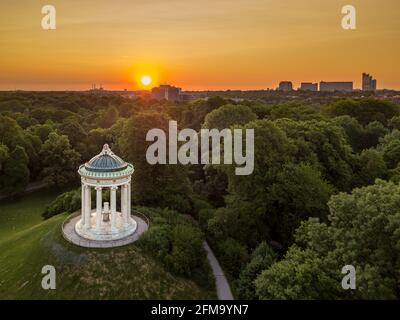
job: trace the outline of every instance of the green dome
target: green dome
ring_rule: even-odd
[[[86,170],[93,172],[111,172],[120,171],[126,168],[128,164],[112,152],[106,143],[103,148],[102,152],[94,157],[88,162],[85,165]]]
[[[101,177],[113,177],[125,175],[133,173],[133,167],[131,164],[127,163],[119,157],[113,153],[107,144],[105,144],[101,153],[97,155],[90,160],[79,168],[79,173],[84,176]]]

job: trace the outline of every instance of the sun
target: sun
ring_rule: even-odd
[[[147,87],[148,86],[152,83],[152,79],[151,76],[147,75],[143,75],[140,79],[141,84]]]

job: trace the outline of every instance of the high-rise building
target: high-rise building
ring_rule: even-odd
[[[182,88],[178,88],[170,85],[161,85],[158,87],[156,87],[152,89],[152,98],[158,100],[164,100],[175,101],[179,100],[179,94]]]
[[[281,81],[279,84],[278,90],[281,91],[292,91],[293,89],[293,85],[291,81]]]
[[[349,92],[353,91],[353,82],[327,82],[321,81],[320,84],[320,91],[323,92],[333,92],[338,91],[345,92]]]
[[[187,93],[185,93],[181,92],[181,88],[176,87],[169,85],[161,85],[158,87],[156,87],[152,89],[151,97],[154,99],[158,100],[179,101],[188,101],[193,100],[193,96]]]
[[[370,74],[364,73],[362,75],[362,90],[365,91],[376,91],[377,87],[377,83],[376,79],[373,79],[373,78]]]
[[[318,83],[312,83],[306,82],[302,82],[300,88],[298,88],[302,91],[318,91]]]

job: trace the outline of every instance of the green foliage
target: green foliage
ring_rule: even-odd
[[[393,130],[398,129],[396,130],[400,130],[400,116],[396,116],[392,118],[391,118],[388,123],[388,125],[389,129]]]
[[[262,117],[270,120],[274,120],[286,118],[298,121],[302,121],[316,119],[322,119],[323,118],[319,111],[318,106],[314,106],[294,103],[283,103],[285,104],[274,105],[268,106],[268,112]]]
[[[340,190],[350,190],[352,185],[352,164],[354,160],[354,156],[351,148],[347,141],[342,128],[326,121],[300,121],[296,122],[288,119],[282,119],[275,122],[278,127],[285,131],[287,136],[294,142],[297,147],[297,151],[295,157],[298,162],[306,162],[311,164],[321,170],[323,177],[327,179],[330,183]]]
[[[165,165],[150,165],[146,159],[146,154],[147,148],[153,143],[145,140],[148,131],[154,128],[162,129],[167,132],[169,117],[165,114],[150,112],[137,114],[129,119],[124,126],[122,134],[118,141],[124,159],[134,164],[135,168],[135,178],[132,183],[133,197],[136,202],[141,205],[167,207],[178,210],[182,212],[189,212],[191,208],[189,198],[192,192],[187,173],[187,167],[180,165],[169,164]]]
[[[400,140],[393,140],[388,143],[388,144],[384,146],[383,151],[383,156],[386,163],[388,167],[392,169],[396,167],[399,163],[400,161]]]
[[[222,130],[226,128],[229,128],[233,125],[242,125],[257,119],[257,117],[248,106],[240,105],[236,105],[228,104],[214,110],[207,114],[204,121],[203,128],[214,129]]]
[[[264,270],[268,269],[271,265],[275,263],[277,259],[277,255],[266,242],[262,242],[251,254],[251,259],[249,262],[242,270],[239,278],[235,283],[236,290],[238,294],[238,299],[252,300],[257,299],[255,284],[255,280]]]
[[[0,186],[3,192],[7,194],[15,194],[21,191],[25,188],[29,181],[29,173],[28,164],[29,160],[24,148],[20,146],[16,146],[16,147],[9,155],[9,157],[5,160],[3,173]]]
[[[382,153],[377,150],[373,149],[366,149],[358,156],[358,160],[355,165],[356,167],[355,172],[356,176],[355,177],[357,186],[364,186],[369,185],[374,183],[375,179],[380,178],[382,179],[387,177],[388,173],[388,169],[384,160]]]
[[[80,155],[73,149],[71,147],[67,136],[58,134],[55,132],[51,132],[47,140],[43,145],[40,155],[43,165],[43,169],[42,174],[45,180],[49,185],[53,185],[59,187],[67,185],[68,183],[75,182],[77,178],[77,169],[80,159]]]
[[[352,146],[353,150],[357,152],[362,150],[364,147],[363,136],[364,138],[364,129],[362,125],[356,119],[352,117],[347,115],[336,117],[332,119],[332,123],[341,127],[344,131],[346,135],[348,143]]]
[[[67,192],[63,193],[45,207],[45,209],[41,215],[46,219],[65,212],[72,213],[80,209],[81,207],[81,189],[77,189]]]
[[[84,143],[86,140],[87,134],[85,130],[79,122],[75,117],[69,117],[64,120],[61,124],[60,129],[61,134],[66,135],[68,138],[70,142],[72,147],[78,150],[80,149],[83,150],[85,149]]]
[[[43,143],[47,140],[50,133],[56,130],[56,128],[55,124],[51,121],[46,121],[46,123],[42,124],[36,124],[32,126],[30,126],[27,130],[32,133],[36,136],[38,136]]]
[[[114,106],[110,106],[101,113],[99,121],[99,125],[104,128],[110,128],[118,119],[118,111]]]
[[[303,223],[296,233],[296,244],[291,247],[283,260],[276,263],[270,268],[264,271],[256,280],[257,295],[262,299],[393,299],[398,298],[400,275],[398,271],[400,266],[400,186],[393,183],[378,180],[374,185],[354,190],[350,195],[342,193],[332,197],[329,203],[330,210],[329,225],[320,222],[315,218]],[[356,268],[357,276],[357,289],[346,291],[341,288],[342,267],[350,264]]]
[[[217,244],[217,251],[219,255],[219,259],[225,271],[234,278],[238,277],[242,269],[248,261],[248,255],[246,247],[242,245],[238,242],[231,238],[229,238]]]
[[[299,226],[301,221],[311,217],[318,217],[322,220],[326,220],[328,213],[327,203],[333,192],[333,188],[323,180],[319,171],[307,164],[288,164],[278,173],[276,181],[270,188],[268,194],[268,212],[269,228],[273,231],[274,237],[286,246],[290,243],[295,229]]]
[[[358,120],[362,125],[366,125],[371,122],[378,121],[385,125],[386,125],[389,120],[395,116],[399,115],[399,107],[396,105],[390,102],[374,99],[365,99],[355,100],[348,99],[344,100],[341,100],[331,104],[324,110],[329,116],[333,117],[345,115],[348,115]]]
[[[269,269],[265,270],[255,281],[257,296],[261,299],[307,300],[312,299],[330,299],[335,298],[339,290],[340,282],[340,278],[333,279],[326,274],[323,261],[313,250],[301,250],[294,245],[289,250],[285,257],[285,259],[272,265]]]
[[[175,274],[192,278],[200,284],[206,287],[212,287],[213,279],[208,265],[203,247],[204,236],[192,219],[173,210],[168,210],[152,209],[140,207],[139,210],[150,216],[151,221],[149,230],[141,237],[139,245],[161,262],[165,268]]]
[[[4,164],[9,157],[9,150],[7,146],[1,143],[0,144],[0,175],[1,175],[4,165]]]

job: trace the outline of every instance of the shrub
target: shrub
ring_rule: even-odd
[[[240,273],[240,272],[248,260],[248,255],[246,247],[242,245],[238,242],[232,238],[228,238],[228,239],[217,245],[218,251],[218,256],[223,266],[224,270],[228,272],[230,276],[236,278]]]
[[[46,206],[45,210],[41,215],[46,219],[51,217],[65,212],[69,212],[71,213],[77,211],[81,206],[81,193],[80,188],[78,189],[67,192],[60,195],[52,202]]]

